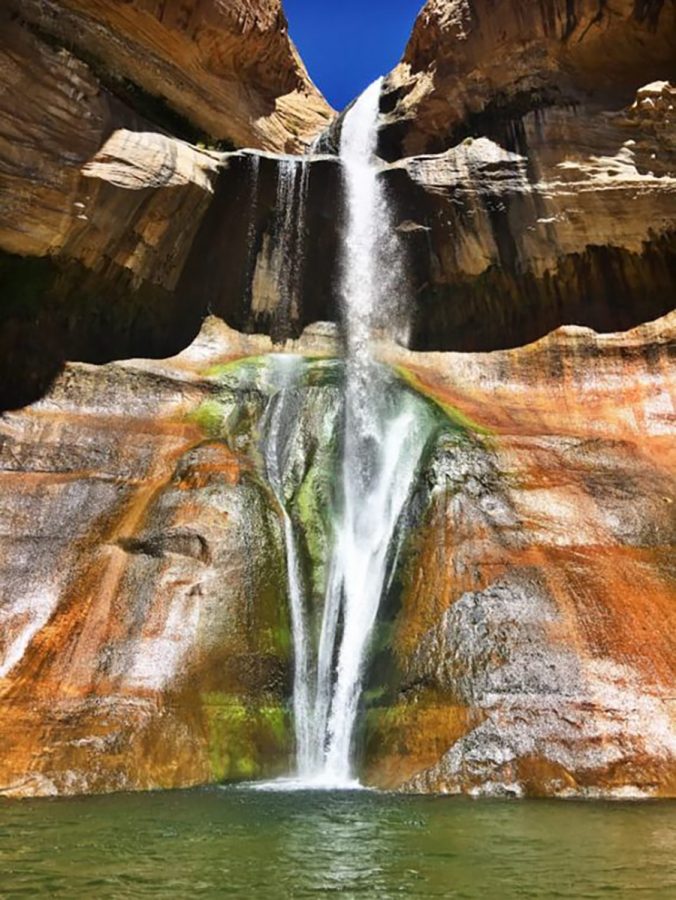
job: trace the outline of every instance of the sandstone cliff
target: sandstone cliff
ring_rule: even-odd
[[[673,795],[676,747],[673,545],[676,522],[674,510],[674,315],[622,334],[599,336],[585,329],[566,327],[534,344],[514,350],[484,354],[409,354],[398,362],[407,367],[416,386],[447,407],[460,411],[472,437],[469,441],[450,440],[438,448],[424,487],[419,523],[411,529],[399,602],[392,607],[390,648],[370,689],[381,688],[380,703],[371,709],[365,738],[368,770],[375,783],[417,791],[468,792],[474,794],[625,796]]]
[[[416,302],[413,346],[431,349],[484,349],[512,346],[534,339],[563,324],[587,325],[604,332],[627,328],[668,312],[673,307],[676,147],[676,91],[670,81],[676,72],[676,29],[673,4],[547,0],[526,4],[505,0],[491,4],[478,0],[429,0],[420,13],[402,61],[385,82],[381,152],[407,172],[415,186],[392,173],[390,180],[401,207],[401,226],[413,251]]]
[[[468,138],[443,153],[409,157],[382,168],[403,250],[408,253],[408,282],[400,288],[408,298],[412,348],[436,350],[489,350],[523,345],[564,324],[586,325],[604,333],[625,329],[661,316],[673,307],[674,236],[676,232],[676,125],[673,116],[676,92],[667,82],[641,87],[633,103],[615,112],[589,117],[559,107],[525,115],[520,122],[521,145],[512,149],[486,137]],[[237,329],[263,331],[279,339],[298,335],[309,322],[335,317],[340,305],[338,236],[341,224],[342,188],[339,164],[330,155],[294,161],[230,154],[218,180],[215,199],[203,221],[185,267],[180,288],[193,306],[203,302]],[[292,268],[293,291],[281,290]]]
[[[169,787],[280,774],[289,770],[291,658],[282,521],[260,461],[260,428],[271,394],[262,354],[291,351],[314,360],[300,416],[295,507],[307,577],[320,597],[327,541],[325,456],[321,417],[335,410],[339,366],[330,329],[304,326],[337,316],[336,274],[343,199],[339,164],[330,155],[295,161],[268,151],[299,150],[329,117],[290,45],[278,3],[29,2],[3,9],[0,66],[0,405],[19,408],[0,417],[0,710],[0,792],[15,796]],[[411,350],[382,348],[406,390],[421,392],[440,418],[439,438],[422,474],[393,587],[383,605],[361,727],[361,771],[369,783],[406,790],[562,795],[674,795],[673,448],[673,259],[676,180],[673,63],[673,3],[432,2],[423,9],[405,56],[384,94],[383,170],[410,265]],[[232,151],[232,144],[265,148],[265,152]]]
[[[0,272],[4,300],[0,314],[0,407],[21,405],[40,395],[66,359],[101,361],[139,354],[165,355],[183,348],[196,334],[206,309],[205,302],[189,303],[177,291],[178,280],[202,218],[211,201],[221,154],[203,148],[235,144],[298,151],[326,122],[331,111],[309,81],[289,39],[279,3],[112,4],[32,2],[6,5],[0,14]]]
[[[383,605],[366,695],[360,770],[371,784],[410,790],[532,794],[663,795],[675,792],[673,569],[669,551],[673,528],[673,317],[623,334],[600,337],[582,329],[564,329],[531,346],[490,354],[418,354],[384,347],[384,358],[440,411],[440,435],[421,476],[394,589]],[[260,777],[289,771],[290,638],[280,514],[263,472],[257,445],[270,389],[263,377],[270,339],[240,336],[212,318],[193,345],[173,360],[68,366],[42,402],[2,418],[0,436],[2,498],[0,691],[0,789],[13,796],[184,786],[219,779]],[[321,484],[316,467],[336,386],[317,371],[304,388],[299,437],[297,514],[307,575],[322,585]],[[311,332],[286,349],[317,359],[336,352],[328,337]]]
[[[331,109],[313,85],[288,34],[288,28],[280,0],[172,0],[160,3],[143,0],[114,4],[97,0],[22,0],[8,6],[43,35],[89,62],[106,83],[127,91],[127,97],[143,94],[158,107],[167,107],[208,140],[225,141],[232,145],[291,152],[301,150],[330,119]]]
[[[519,122],[519,145],[511,147],[485,137],[469,138],[444,153],[403,159],[387,174],[393,195],[398,198],[402,228],[413,262],[414,324],[412,346],[433,349],[490,349],[518,345],[535,339],[562,324],[587,325],[599,331],[625,330],[673,309],[673,275],[676,259],[676,122],[672,112],[676,91],[666,82],[640,89],[634,104],[615,112],[584,116],[560,108],[528,113]],[[652,118],[647,119],[641,111],[649,101]]]
[[[523,113],[551,106],[586,105],[591,99],[608,110],[626,104],[640,84],[676,76],[676,23],[673,3],[626,0],[535,0],[526,4],[512,0],[428,0],[420,13],[400,65],[390,75],[386,86],[390,128],[383,141],[389,158],[442,151],[469,134],[482,133],[495,137],[496,130],[518,120]]]

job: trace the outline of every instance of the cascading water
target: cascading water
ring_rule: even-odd
[[[376,162],[378,110],[382,78],[370,86],[345,117],[340,147],[347,201],[347,225],[344,238],[341,289],[347,350],[345,373],[345,415],[342,472],[343,507],[333,553],[319,647],[317,697],[315,720],[315,760],[321,778],[331,784],[347,784],[352,778],[350,754],[366,656],[378,609],[392,566],[393,536],[407,500],[431,423],[419,413],[416,400],[396,386],[392,374],[372,357],[372,344],[377,334],[392,339],[400,329],[401,298],[405,281],[401,255],[392,226],[389,207]]]
[[[285,543],[291,624],[294,642],[294,682],[293,703],[297,769],[299,774],[307,775],[311,771],[312,759],[311,733],[312,701],[309,667],[309,641],[307,617],[299,556],[293,522],[288,511],[284,476],[289,456],[288,437],[285,441],[285,423],[295,417],[294,392],[303,364],[302,356],[280,355],[271,356],[268,366],[268,382],[278,390],[268,405],[267,416],[268,420],[263,429],[266,436],[263,448],[268,479],[281,509]]]
[[[347,209],[341,268],[342,315],[346,344],[342,457],[340,463],[340,499],[320,626],[314,628],[304,599],[296,535],[288,510],[284,484],[285,447],[280,424],[296,413],[287,403],[298,378],[297,363],[277,356],[270,370],[270,384],[279,391],[268,406],[264,451],[268,476],[283,513],[294,650],[294,702],[298,784],[331,787],[354,786],[351,751],[366,660],[381,599],[387,589],[394,568],[397,528],[413,485],[423,450],[433,429],[433,419],[425,404],[404,388],[389,369],[376,362],[372,354],[376,336],[391,339],[401,335],[401,313],[405,282],[402,259],[375,157],[381,79],[368,88],[344,119],[340,152],[343,169]]]
[[[279,306],[285,318],[298,318],[298,299],[303,263],[306,199],[310,169],[304,157],[287,157],[279,159],[278,168],[278,179],[276,205],[278,220],[275,230],[278,280],[280,295]]]

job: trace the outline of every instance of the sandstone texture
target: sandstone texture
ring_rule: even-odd
[[[628,329],[669,312],[673,308],[676,218],[675,89],[666,81],[641,87],[632,103],[614,112],[581,117],[573,109],[551,108],[522,116],[518,149],[484,136],[466,139],[443,153],[410,157],[383,166],[382,173],[394,212],[393,223],[408,264],[408,279],[399,289],[407,297],[411,347],[424,350],[492,350],[524,345],[567,323],[607,332]],[[278,340],[296,336],[311,322],[337,317],[340,306],[340,233],[343,211],[341,167],[330,154],[292,161],[271,155],[230,154],[218,180],[215,197],[196,237],[179,288],[194,306],[204,304],[239,330],[267,332]]]
[[[524,112],[553,105],[586,105],[592,98],[611,109],[628,102],[639,84],[676,76],[676,23],[673,3],[624,0],[537,0],[527,3],[511,0],[428,0],[420,13],[400,65],[390,75],[387,83],[390,130],[384,142],[390,155],[407,156],[443,151],[468,134],[490,133],[519,119]]]
[[[331,154],[294,159],[332,115],[297,58],[278,2],[29,0],[4,4],[0,19],[0,408],[0,547],[0,794],[17,797],[176,787],[287,774],[293,749],[290,708],[292,657],[282,515],[265,475],[260,442],[276,387],[267,355],[289,352],[308,358],[308,374],[295,399],[286,490],[313,605],[323,598],[340,408],[341,348],[329,320],[337,319],[343,192],[340,164]],[[408,258],[410,349],[382,346],[381,356],[433,409],[439,426],[410,505],[395,578],[383,603],[364,695],[357,759],[365,782],[398,790],[558,796],[674,796],[674,345],[673,289],[676,170],[674,3],[430,0],[421,13],[403,61],[385,82],[381,153],[398,236]],[[320,145],[335,149],[339,119]]]
[[[383,347],[382,357],[437,408],[442,423],[411,506],[395,586],[384,602],[362,715],[360,769],[368,783],[405,790],[560,795],[674,795],[674,572],[669,550],[673,537],[673,317],[618,335],[599,336],[587,329],[565,328],[530,346],[491,354],[417,353]],[[173,360],[69,365],[42,401],[1,418],[2,596],[0,788],[11,797],[170,787],[274,775],[289,771],[292,748],[289,714],[291,645],[281,515],[261,468],[261,423],[272,389],[263,376],[270,338],[239,335],[210,318],[195,343]],[[297,424],[294,513],[305,537],[301,545],[315,599],[321,595],[327,489],[315,467],[330,445],[316,444],[324,416],[334,416],[332,377],[307,382]],[[337,353],[330,329],[314,328],[284,349],[316,359]]]
[[[299,152],[330,119],[331,109],[313,85],[288,34],[288,28],[280,0],[135,0],[119,3],[91,0],[25,0],[9,4],[24,20],[44,34],[87,59],[96,70],[117,81],[125,80],[177,114],[209,140],[226,141],[233,146]]]
[[[288,771],[291,744],[287,707],[290,654],[281,531],[266,488],[258,479],[251,459],[231,442],[210,439],[208,400],[219,389],[216,379],[199,374],[236,353],[237,341],[223,344],[214,356],[207,339],[190,354],[168,364],[132,362],[99,367],[83,364],[69,365],[42,402],[1,420],[2,489],[0,699],[0,792],[20,796],[176,787],[222,779],[270,776]]]
[[[674,509],[674,385],[672,316],[621,334],[600,336],[586,329],[566,327],[527,347],[488,354],[409,354],[404,362],[417,387],[445,406],[461,412],[473,438],[442,443],[435,453],[403,565],[401,601],[391,610],[391,668],[380,666],[381,703],[367,712],[366,769],[376,784],[412,791],[555,796],[674,796],[676,721],[673,695],[675,651],[673,632],[676,594],[672,550],[676,520]]]
[[[200,225],[211,202],[223,153],[212,148],[240,144],[298,151],[324,125],[330,112],[310,83],[287,36],[285,20],[278,3],[120,4],[23,3],[6,6],[0,14],[0,268],[3,302],[0,312],[0,407],[19,406],[38,397],[68,358],[97,362],[136,355],[161,356],[178,351],[197,335],[209,299],[196,283],[190,298],[179,292],[179,280]]]
[[[385,81],[380,153],[408,174],[415,185],[391,172],[392,194],[400,205],[400,226],[412,249],[415,302],[412,345],[421,349],[500,349],[535,340],[560,325],[577,324],[608,332],[630,328],[673,309],[676,147],[676,27],[673,3],[651,3],[541,0],[526,4],[505,0],[431,0],[422,9],[401,63]]]
[[[385,175],[399,207],[400,228],[410,248],[414,302],[412,344],[417,348],[482,350],[516,346],[538,338],[563,324],[577,324],[608,332],[627,329],[672,310],[676,223],[676,90],[665,82],[641,88],[633,104],[619,111],[580,115],[571,109],[551,108],[523,116],[519,124],[519,142],[513,148],[487,137],[469,138],[441,154],[413,157],[397,162]]]
[[[101,86],[91,69],[67,50],[48,44],[3,12],[0,52],[0,269],[3,299],[0,315],[1,381],[0,406],[20,405],[40,395],[66,359],[104,360],[137,352],[165,354],[180,349],[179,331],[191,331],[189,317],[174,290],[200,220],[209,203],[217,165],[214,156],[164,134]],[[199,329],[199,312],[191,332]]]

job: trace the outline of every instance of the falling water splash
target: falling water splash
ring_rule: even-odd
[[[286,323],[299,318],[299,299],[304,261],[306,203],[310,169],[305,157],[286,157],[279,160],[276,204],[277,218],[275,230],[275,246],[277,281],[280,293],[276,316],[281,319],[280,324],[282,331],[286,331]]]
[[[320,779],[336,786],[352,782],[351,748],[367,653],[380,602],[392,564],[393,537],[408,497],[431,426],[427,416],[421,416],[415,398],[402,392],[387,369],[377,364],[372,355],[372,343],[377,334],[392,339],[400,329],[401,296],[405,293],[401,250],[396,243],[384,187],[379,179],[376,157],[378,108],[382,80],[378,80],[362,95],[346,117],[340,142],[347,199],[348,217],[343,250],[341,290],[347,347],[345,387],[345,420],[342,471],[343,508],[332,560],[319,648],[314,740],[315,761]]]
[[[352,770],[351,751],[366,660],[380,602],[394,571],[397,528],[414,484],[423,450],[435,426],[426,405],[400,385],[389,369],[377,363],[372,354],[375,337],[401,338],[401,310],[405,297],[403,255],[394,230],[376,159],[378,109],[382,79],[367,89],[346,116],[340,143],[347,203],[347,223],[343,241],[341,289],[347,356],[345,361],[343,443],[340,477],[342,501],[337,523],[317,647],[312,640],[314,632],[305,601],[294,525],[288,512],[284,480],[289,441],[284,436],[284,423],[298,419],[294,401],[299,377],[298,358],[272,357],[269,387],[277,389],[266,414],[264,450],[268,477],[282,509],[294,645],[294,706],[297,760],[296,782],[282,781],[278,787],[357,787]],[[278,212],[287,235],[295,235],[294,198],[305,193],[297,190],[298,168],[290,164],[279,171]],[[287,284],[293,284],[293,253],[282,273]]]
[[[303,357],[277,354],[269,357],[268,370],[269,386],[277,389],[268,405],[263,430],[265,437],[263,448],[267,476],[281,510],[285,544],[292,632],[294,640],[294,681],[293,704],[296,741],[296,766],[299,775],[306,776],[311,772],[312,756],[311,740],[312,692],[310,681],[308,626],[299,556],[294,526],[288,510],[284,476],[289,458],[289,424],[296,421],[295,391],[304,367]]]

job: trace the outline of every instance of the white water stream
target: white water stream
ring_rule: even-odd
[[[352,747],[364,672],[380,602],[389,585],[395,563],[397,527],[414,483],[421,456],[432,426],[429,416],[420,412],[420,401],[399,386],[391,372],[372,358],[374,338],[394,338],[400,330],[400,308],[405,283],[401,257],[376,159],[378,109],[381,80],[367,89],[344,118],[340,149],[347,207],[341,270],[342,316],[347,348],[344,388],[344,433],[340,475],[341,498],[317,649],[313,648],[303,594],[294,526],[286,510],[279,434],[280,422],[294,412],[285,408],[284,395],[293,377],[294,362],[274,361],[271,374],[280,392],[269,414],[265,454],[269,478],[283,511],[294,647],[294,707],[297,753],[297,784],[327,787],[353,787]]]
[[[291,355],[276,354],[270,357],[268,372],[269,381],[277,390],[268,408],[268,421],[264,430],[266,437],[263,448],[267,475],[280,507],[284,532],[291,624],[294,643],[294,679],[293,704],[297,771],[306,775],[311,772],[313,760],[311,737],[312,704],[314,692],[311,685],[309,631],[299,555],[293,522],[288,512],[284,476],[289,454],[289,449],[285,426],[289,416],[295,416],[293,396],[303,365],[303,358]]]
[[[317,772],[325,782],[338,786],[352,780],[351,748],[367,653],[380,602],[392,569],[391,553],[395,530],[408,497],[426,437],[427,419],[416,414],[413,398],[391,389],[392,375],[372,358],[372,347],[375,336],[392,338],[396,329],[404,276],[400,253],[387,252],[393,243],[391,215],[376,160],[378,113],[381,84],[379,79],[359,98],[344,120],[340,148],[347,202],[347,223],[343,247],[341,292],[347,348],[345,383],[345,426],[342,468],[343,507],[331,564],[319,650],[315,744]]]

